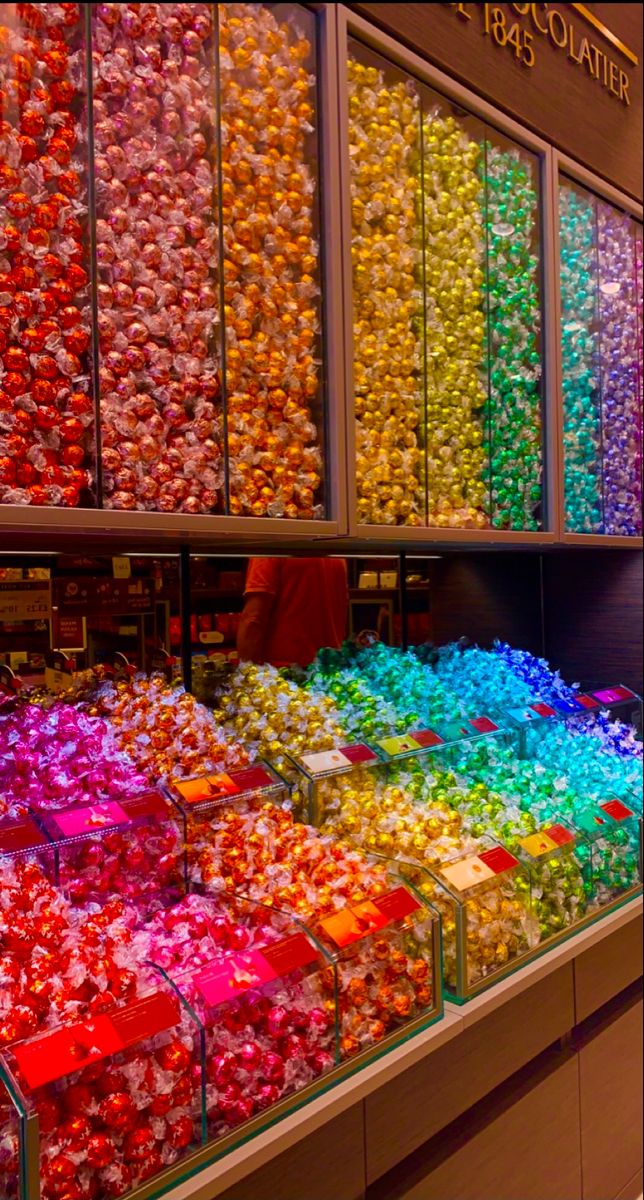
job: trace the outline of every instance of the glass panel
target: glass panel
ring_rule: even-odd
[[[425,416],[421,228],[422,197],[418,177],[421,136],[421,116],[418,90],[411,79],[378,56],[351,41],[349,63],[349,142],[351,177],[354,359],[357,513],[360,524],[424,525],[426,513],[425,474],[421,439]]]
[[[642,532],[641,499],[641,422],[642,402],[638,366],[638,349],[636,271],[633,223],[628,216],[604,202],[597,201],[599,313],[601,334],[601,379],[604,487],[604,533],[633,536]]]
[[[357,508],[360,523],[426,525],[447,528],[489,528],[537,531],[542,525],[542,378],[539,159],[353,40],[349,49],[349,129],[353,239]]]
[[[568,182],[560,190],[559,216],[561,303],[565,529],[592,534],[603,527],[601,439],[601,413],[599,369],[599,329],[598,296],[593,280],[597,254],[596,222],[592,198],[580,188]]]
[[[87,226],[87,111],[83,7],[70,4],[52,34],[42,4],[0,4],[0,70],[4,80],[2,106],[3,130],[0,168],[0,503],[72,507],[94,503],[95,425],[90,373],[89,242]]]
[[[218,321],[216,230],[213,209],[217,181],[214,163],[215,83],[212,5],[178,4],[170,14],[158,6],[140,10],[114,3],[92,6],[94,167],[100,358],[100,400],[104,504],[109,508],[193,512],[223,511],[222,408],[219,353],[212,334]]]
[[[316,17],[300,5],[220,4],[219,8],[219,55],[221,119],[220,147],[226,406],[231,514],[309,519],[324,516],[324,395],[321,298],[321,276]]]
[[[641,228],[630,216],[562,176],[559,191],[560,250],[563,379],[565,520],[567,531],[632,536],[641,535],[642,395],[641,349]]]
[[[21,1186],[20,1157],[20,1148],[21,1122],[19,1112],[13,1097],[14,1093],[0,1068],[0,1193],[4,1200],[26,1200]]]
[[[211,948],[197,957],[199,965],[189,970],[192,942],[183,947],[167,946],[163,968],[185,1004],[196,1014],[202,1029],[205,1070],[202,1077],[203,1108],[206,1116],[208,1139],[217,1140],[288,1096],[307,1088],[335,1065],[337,1054],[334,969],[296,920],[281,913],[234,897],[216,898],[191,896],[187,916],[194,929],[208,928]]]
[[[4,1065],[18,1085],[20,1101],[30,1117],[38,1116],[41,1200],[51,1200],[62,1195],[90,1195],[98,1200],[124,1194],[188,1155],[203,1141],[200,1078],[203,1067],[197,1023],[160,974],[149,970],[148,993],[135,1001],[84,1022],[64,1024],[43,1036],[16,1043],[4,1053]]]

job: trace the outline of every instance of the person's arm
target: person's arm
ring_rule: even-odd
[[[266,659],[265,654],[269,620],[273,604],[273,596],[267,593],[252,593],[246,595],[237,635],[237,650],[241,660],[248,660],[258,663],[264,663]]]
[[[279,560],[267,558],[251,558],[248,565],[244,594],[245,600],[237,635],[237,650],[241,659],[262,663],[266,661],[271,614],[279,591]]]

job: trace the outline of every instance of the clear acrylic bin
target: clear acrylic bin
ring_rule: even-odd
[[[335,970],[330,958],[298,922],[290,916],[239,897],[194,897],[210,915],[211,955],[195,969],[183,970],[180,963],[163,970],[180,999],[197,1017],[204,1069],[200,1080],[208,1141],[230,1138],[238,1128],[254,1126],[311,1096],[338,1062]]]
[[[204,1142],[200,1076],[202,1066],[199,1033],[195,1020],[160,973],[150,969],[147,994],[129,1004],[78,1023],[64,1026],[13,1045],[0,1056],[0,1075],[4,1084],[0,1112],[15,1110],[19,1120],[9,1119],[9,1160],[3,1169],[11,1200],[58,1200],[62,1197],[91,1196],[93,1200],[107,1200],[127,1192],[178,1163]],[[16,1124],[19,1132],[18,1163],[15,1158]]]
[[[116,894],[125,900],[144,907],[147,899],[155,903],[160,893],[168,903],[185,893],[185,863],[183,825],[177,810],[159,790],[153,789],[140,795],[90,806],[75,806],[52,813],[40,813],[39,820],[54,845],[57,867],[57,882],[73,902],[82,903]]]
[[[450,999],[462,1003],[514,971],[539,945],[539,926],[532,912],[529,872],[521,862],[503,846],[490,837],[477,838],[472,848],[465,849],[431,869],[398,858],[396,865],[402,876],[437,909],[441,916],[443,941],[443,983]]]

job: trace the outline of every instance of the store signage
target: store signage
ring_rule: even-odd
[[[101,612],[112,612],[117,614],[140,613],[153,610],[155,601],[153,593],[153,584],[150,580],[136,579],[115,579],[107,577],[89,578],[81,576],[55,580],[56,602],[61,609],[91,609]]]
[[[99,804],[75,808],[59,812],[52,817],[52,821],[58,828],[63,837],[71,837],[91,833],[100,833],[106,829],[129,823],[130,818],[118,802],[106,802]]]
[[[502,847],[495,847],[478,855],[473,855],[442,867],[441,872],[444,878],[455,888],[459,891],[464,891],[472,887],[476,886],[518,866],[518,860]]]
[[[524,850],[530,857],[537,858],[545,854],[554,852],[561,847],[574,842],[574,834],[563,826],[555,824],[520,840],[520,844]]]
[[[578,17],[593,28],[593,36],[583,36],[571,20],[568,12],[548,3],[513,3],[501,5],[486,3],[454,3],[450,5],[460,20],[477,22],[482,36],[490,38],[492,44],[513,54],[519,64],[529,69],[535,66],[539,39],[545,39],[572,64],[585,72],[594,81],[626,106],[630,106],[629,88],[630,78],[622,62],[615,61],[602,45],[616,49],[622,59],[635,66],[639,65],[638,56],[632,51],[584,5],[578,4],[565,5],[566,10],[573,9]]]
[[[338,912],[320,921],[320,927],[338,947],[345,947],[377,932],[393,922],[402,920],[413,912],[421,908],[420,902],[405,888],[401,886],[375,900],[370,900]]]
[[[0,623],[4,622],[13,624],[25,621],[42,621],[51,619],[51,581],[30,581],[28,582],[0,582]]]
[[[0,823],[0,854],[11,854],[44,845],[48,840],[29,816]]]
[[[178,1000],[163,993],[155,993],[108,1016],[102,1015],[89,1021],[55,1030],[14,1047],[14,1055],[22,1077],[28,1088],[32,1090],[68,1075],[150,1038],[176,1025],[180,1016]]]
[[[256,950],[232,955],[222,962],[210,965],[192,976],[192,981],[207,1005],[214,1006],[234,999],[238,994],[251,988],[256,988],[319,960],[318,952],[303,934],[296,934],[261,950]]]
[[[63,616],[57,615],[56,632],[57,648],[64,650],[84,650],[87,644],[86,619],[82,616]]]
[[[556,716],[555,708],[541,701],[536,701],[523,708],[515,708],[508,710],[508,714],[516,723],[525,724],[538,720],[551,718]]]
[[[330,751],[326,751],[303,755],[300,761],[310,775],[316,775],[348,769],[353,765],[380,761],[374,751],[364,744],[355,744]]]
[[[593,697],[602,704],[610,705],[639,699],[635,693],[623,685],[600,690],[592,693]]]

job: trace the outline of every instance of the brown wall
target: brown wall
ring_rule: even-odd
[[[554,48],[545,36],[534,37],[535,65],[530,70],[517,61],[510,47],[497,47],[489,36],[481,35],[481,5],[469,4],[464,7],[473,14],[470,21],[460,20],[452,5],[445,3],[362,3],[349,6],[455,77],[622,190],[640,199],[642,195],[642,49],[643,5],[634,3],[604,3],[586,5],[640,60],[638,67],[632,64],[586,23],[570,4],[549,5],[560,10],[575,28],[578,41],[585,35],[629,75],[631,104],[628,108],[588,75],[582,67],[567,60],[566,51]],[[510,22],[518,21],[521,28],[532,29],[530,18],[512,15],[508,4],[500,4]]]

